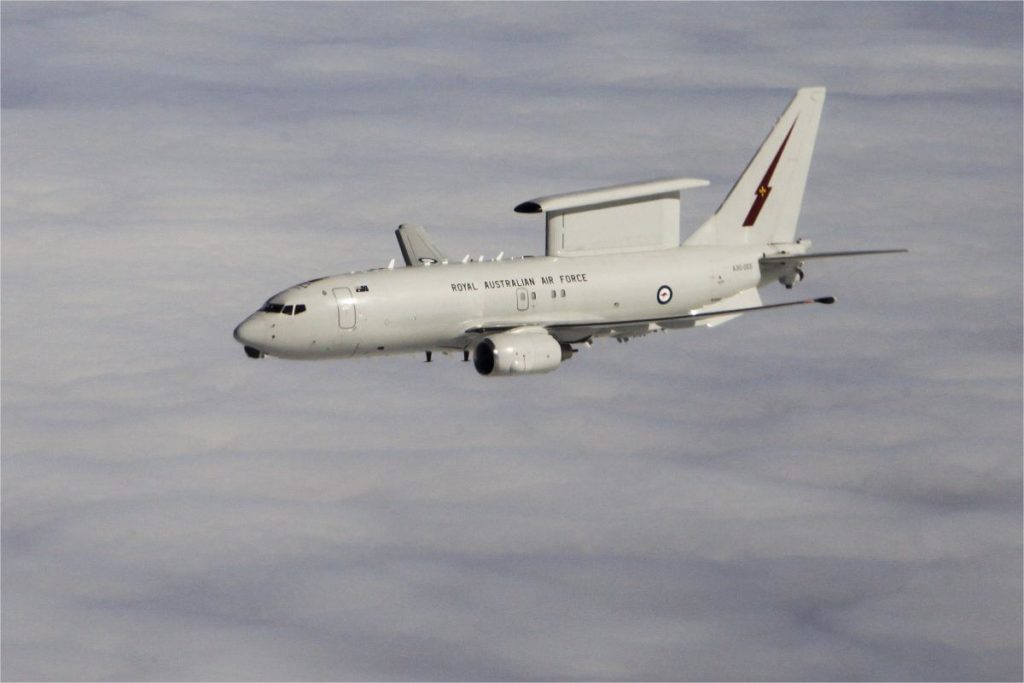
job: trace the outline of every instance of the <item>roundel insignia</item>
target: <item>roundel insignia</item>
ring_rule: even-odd
[[[438,263],[437,259],[430,257],[419,257],[419,262],[425,265],[433,265]]]
[[[658,289],[657,294],[657,300],[659,304],[666,304],[670,302],[672,298],[673,293],[671,288],[667,285],[663,285]]]

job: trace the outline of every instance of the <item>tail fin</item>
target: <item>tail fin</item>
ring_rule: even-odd
[[[716,213],[684,243],[686,244],[747,245],[793,241],[826,92],[824,87],[809,87],[798,91]]]

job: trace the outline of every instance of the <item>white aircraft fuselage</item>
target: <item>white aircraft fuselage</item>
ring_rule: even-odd
[[[809,303],[834,303],[832,296],[762,305],[758,289],[776,281],[789,288],[803,279],[804,260],[902,250],[851,251],[809,254],[810,242],[794,237],[825,96],[825,88],[804,88],[798,91],[715,214],[685,241],[679,241],[680,192],[709,184],[693,178],[668,178],[537,198],[515,207],[518,213],[544,213],[546,229],[545,256],[450,262],[421,226],[403,225],[396,232],[406,267],[389,267],[312,280],[281,291],[239,325],[233,334],[249,356],[309,360],[424,352],[464,352],[483,376],[548,373],[594,339],[608,336],[623,340],[663,330],[718,325],[745,313]]]
[[[241,343],[273,356],[291,359],[317,359],[466,349],[470,330],[485,320],[512,327],[543,327],[592,322],[599,326],[599,332],[584,337],[615,335],[617,322],[632,336],[657,329],[644,321],[683,316],[761,284],[758,248],[708,247],[681,247],[664,251],[584,257],[529,257],[498,261],[459,263],[418,268],[379,269],[329,277],[291,287],[270,298],[268,304],[282,305],[282,312],[257,311],[236,328],[235,336]],[[305,305],[303,313],[294,315],[294,306]],[[283,312],[285,306],[292,306],[292,316]]]

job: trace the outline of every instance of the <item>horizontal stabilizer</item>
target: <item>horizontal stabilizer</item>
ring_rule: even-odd
[[[813,259],[845,257],[882,254],[903,253],[907,253],[909,249],[887,249],[885,250],[870,250],[827,252],[808,254],[774,255],[762,257],[759,261],[763,264],[783,264],[795,261],[803,261]]]
[[[406,266],[419,267],[441,263],[446,261],[445,255],[436,247],[426,229],[419,225],[403,224],[395,231]]]

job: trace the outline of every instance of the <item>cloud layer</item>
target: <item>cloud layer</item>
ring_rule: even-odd
[[[1021,679],[1022,632],[1021,5],[597,4],[9,4],[2,15],[3,677],[11,680],[640,679]],[[452,253],[538,253],[542,226],[510,211],[517,202],[542,194],[674,174],[711,178],[714,186],[686,197],[684,233],[712,212],[796,87],[819,84],[830,88],[800,229],[821,249],[910,246],[910,255],[815,264],[803,291],[840,297],[835,308],[749,316],[723,327],[594,346],[554,374],[507,383],[486,381],[453,357],[427,366],[414,357],[318,364],[248,361],[229,334],[234,325],[274,291],[313,276],[382,265],[398,254],[391,231],[404,220],[425,223]]]

